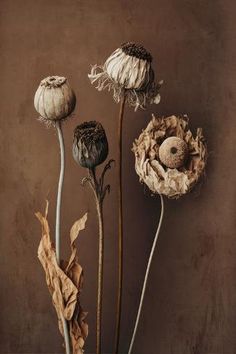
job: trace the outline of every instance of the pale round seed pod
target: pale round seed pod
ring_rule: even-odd
[[[187,159],[188,155],[188,147],[186,143],[183,139],[174,136],[166,139],[163,142],[160,146],[159,151],[159,156],[160,160],[166,167],[173,168],[178,168],[182,167],[185,163]]]
[[[74,93],[65,77],[53,76],[49,76],[41,81],[39,86],[35,94],[34,101],[34,105],[36,110],[40,115],[41,118],[46,121],[52,121],[56,122],[67,118],[73,111],[75,107],[76,103],[76,98]]]

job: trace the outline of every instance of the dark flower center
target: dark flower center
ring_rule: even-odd
[[[101,124],[95,121],[88,121],[90,122],[85,122],[78,126],[76,128],[74,132],[74,138],[78,140],[77,141],[81,139],[85,144],[89,144],[94,143],[100,140],[105,138],[105,132]]]
[[[175,147],[171,147],[171,152],[172,154],[176,154],[177,152],[177,148]]]
[[[127,42],[123,44],[122,44],[121,48],[124,53],[130,56],[133,56],[140,59],[147,60],[148,62],[152,62],[152,57],[151,55],[142,45],[136,44],[133,42]]]

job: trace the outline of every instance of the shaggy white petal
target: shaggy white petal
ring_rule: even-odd
[[[122,52],[120,55],[115,58],[114,58],[107,64],[105,64],[105,69],[107,72],[108,76],[109,76],[114,80],[115,80],[116,82],[118,73],[120,70],[121,64],[125,59],[126,55]]]
[[[112,71],[110,71],[110,77],[116,82],[120,85],[124,85],[126,83],[121,82],[122,74],[123,76],[123,71],[126,70],[127,67],[129,67],[129,63],[130,57],[126,55],[125,56],[119,63],[117,63],[114,67]]]
[[[117,78],[117,80],[118,84],[125,87],[126,88],[128,76],[128,74],[130,66],[130,61],[133,59],[128,55],[126,55],[121,65],[120,66],[119,74]]]
[[[115,59],[117,59],[119,57],[124,55],[124,52],[119,48],[117,49],[109,56],[104,65],[105,67],[108,66],[109,63]]]
[[[127,89],[133,88],[134,90],[135,86],[135,82],[137,81],[139,73],[139,59],[135,57],[130,57],[132,58],[130,62],[129,72],[128,77],[127,86],[126,84]]]
[[[129,89],[134,86],[132,86],[132,76],[138,75],[137,74],[133,69],[134,65],[133,62],[136,58],[127,55],[127,57],[126,61],[123,66],[123,71],[122,69],[121,75],[119,79],[119,83],[122,85],[124,85],[126,89]]]

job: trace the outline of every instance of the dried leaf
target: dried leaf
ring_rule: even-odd
[[[87,212],[83,217],[75,222],[72,227],[70,231],[70,235],[71,251],[72,251],[68,265],[66,271],[67,272],[69,271],[76,257],[77,249],[76,251],[75,242],[76,240],[79,235],[80,231],[84,230],[87,219]]]
[[[77,251],[74,243],[80,232],[80,231],[84,229],[87,219],[87,213],[79,220],[74,223],[70,233],[72,254],[71,254],[69,262],[61,262],[62,269],[57,265],[56,253],[50,238],[50,231],[47,219],[48,209],[48,201],[47,203],[44,217],[39,211],[36,215],[40,222],[42,227],[42,236],[38,250],[38,256],[46,275],[46,282],[52,297],[52,301],[58,317],[58,323],[61,334],[64,336],[61,317],[63,316],[69,324],[73,354],[82,354],[83,350],[84,342],[88,334],[88,327],[85,321],[86,313],[82,310],[79,299],[83,281],[83,271],[77,260]]]

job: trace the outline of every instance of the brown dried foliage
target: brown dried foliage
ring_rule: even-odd
[[[62,315],[68,323],[73,354],[82,354],[84,343],[88,334],[88,326],[85,320],[87,313],[83,311],[80,302],[80,297],[83,281],[83,272],[82,268],[78,262],[77,250],[75,246],[75,242],[80,233],[85,227],[87,217],[87,213],[80,219],[75,222],[71,229],[70,234],[71,255],[69,261],[62,261],[60,266],[57,264],[56,253],[50,237],[50,231],[47,218],[48,212],[48,201],[47,203],[44,217],[39,211],[36,215],[42,226],[42,237],[38,249],[38,257],[44,269],[46,277],[46,282],[50,293],[52,297],[52,301],[56,311],[58,319],[58,325],[63,338],[64,334],[62,320]]]

